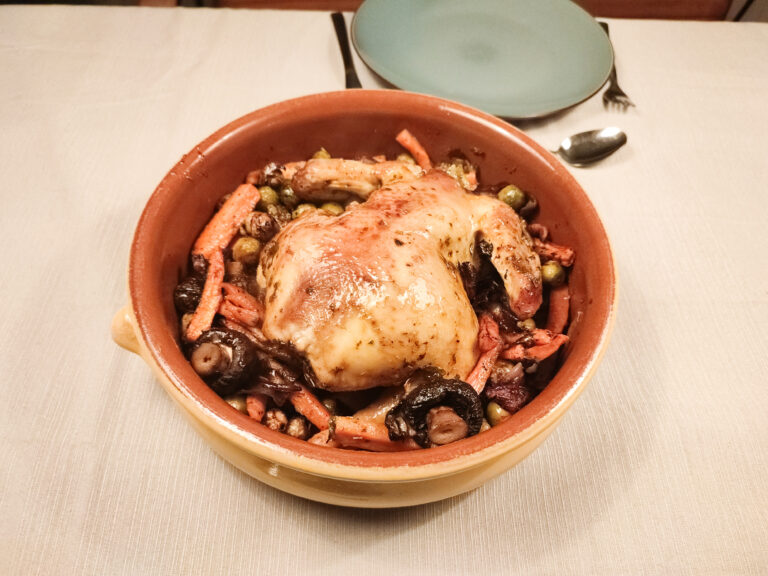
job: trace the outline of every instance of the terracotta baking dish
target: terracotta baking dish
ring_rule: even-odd
[[[357,90],[319,94],[282,102],[247,115],[221,129],[186,154],[161,182],[145,207],[134,236],[128,271],[129,304],[115,315],[112,334],[117,343],[141,356],[199,433],[225,459],[248,474],[278,489],[317,501],[359,507],[397,507],[430,502],[468,491],[517,464],[544,440],[586,385],[607,346],[616,304],[616,282],[612,254],[606,234],[593,205],[568,171],[550,154],[523,133],[499,119],[449,101],[405,92]],[[562,367],[549,385],[529,405],[494,429],[446,446],[419,451],[380,454],[316,446],[270,430],[229,406],[203,383],[182,355],[171,291],[184,273],[190,247],[212,213],[218,199],[241,183],[248,172],[270,161],[284,162],[307,157],[322,146],[341,157],[381,154],[394,155],[401,151],[393,138],[401,128],[409,128],[438,162],[457,149],[478,165],[481,182],[491,185],[512,182],[536,196],[541,207],[537,220],[549,226],[553,239],[576,249],[577,259],[571,274],[571,339]]]

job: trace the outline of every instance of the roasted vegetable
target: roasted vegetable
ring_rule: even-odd
[[[505,203],[518,212],[525,206],[528,201],[527,195],[515,185],[507,185],[498,192],[498,199]]]
[[[187,277],[178,284],[174,291],[174,303],[178,311],[181,313],[193,312],[197,307],[201,297],[204,285],[205,278],[197,275],[193,275]]]
[[[429,410],[427,414],[427,435],[430,442],[436,445],[445,445],[464,438],[468,435],[469,429],[468,425],[465,420],[458,415],[453,409],[447,406],[439,406]]]
[[[269,205],[267,208],[267,213],[277,222],[280,227],[284,226],[291,221],[291,211],[280,203],[275,205]]]
[[[513,363],[500,361],[494,366],[484,393],[485,397],[492,402],[488,405],[495,403],[509,413],[514,414],[532,400],[535,394],[526,384],[526,376],[522,363]],[[488,416],[491,424],[495,425],[489,410]]]
[[[541,272],[543,282],[548,285],[555,287],[562,285],[565,280],[565,273],[564,269],[560,263],[554,260],[549,260],[542,265]]]
[[[321,205],[319,209],[329,213],[336,216],[341,215],[344,211],[344,207],[340,204],[336,202],[328,202]]]
[[[476,434],[482,425],[483,413],[482,404],[478,395],[470,385],[458,379],[445,379],[437,369],[420,370],[405,384],[410,390],[401,403],[387,414],[385,421],[391,440],[400,440],[410,436],[421,446],[428,446],[429,440],[427,416],[431,409],[442,406],[449,407],[467,423],[467,437]]]
[[[269,214],[265,212],[254,211],[247,216],[240,229],[241,233],[249,236],[263,243],[268,241],[280,230],[280,226],[276,220]]]
[[[284,412],[279,409],[272,409],[267,411],[264,417],[263,424],[267,427],[275,431],[283,433],[285,432],[288,425],[288,420]]]
[[[256,350],[252,342],[241,332],[224,328],[214,327],[202,333],[200,337],[195,341],[190,350],[190,359],[193,367],[209,385],[214,391],[223,396],[233,394],[243,389],[248,383],[248,379],[256,366]]]
[[[296,195],[292,187],[288,185],[286,185],[281,188],[279,193],[280,201],[287,209],[292,210],[296,208],[300,204],[300,200]]]
[[[297,416],[290,419],[287,424],[286,433],[290,436],[303,440],[308,438],[310,430],[310,426],[306,419],[300,416]]]
[[[316,377],[308,361],[290,344],[274,341],[253,342],[258,365],[251,382],[251,391],[269,396],[279,405],[284,404],[289,398],[292,393],[299,391],[304,383],[314,387],[316,381]]]
[[[318,209],[315,205],[308,203],[302,203],[295,207],[292,213],[292,218],[296,219],[306,214],[314,212]]]
[[[247,414],[247,406],[246,397],[242,395],[235,395],[224,398],[225,401],[231,406],[242,413]]]
[[[256,207],[262,211],[266,210],[268,206],[278,204],[280,200],[279,196],[276,190],[270,186],[259,186],[260,200]]]
[[[486,408],[487,416],[490,426],[496,426],[511,415],[508,411],[503,408],[497,403],[492,401],[493,402],[489,402]]]
[[[237,239],[234,244],[232,250],[232,255],[235,260],[245,265],[257,265],[262,245],[260,241],[254,238],[246,236],[244,236]]]

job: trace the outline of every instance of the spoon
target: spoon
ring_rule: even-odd
[[[570,164],[576,166],[585,166],[603,159],[612,154],[627,142],[627,137],[625,133],[616,127],[608,127],[600,130],[596,130],[579,133],[566,138],[562,142],[559,148],[553,152]]]

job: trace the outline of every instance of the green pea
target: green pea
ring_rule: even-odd
[[[331,415],[335,415],[339,413],[339,408],[337,400],[334,398],[329,397],[322,400],[321,402],[325,407]]]
[[[244,395],[236,395],[224,398],[224,400],[234,408],[239,411],[243,413],[247,414],[246,400]]]
[[[344,211],[344,207],[337,203],[333,202],[327,202],[320,206],[320,209],[330,213],[336,216],[341,215]]]
[[[257,209],[261,211],[266,211],[268,206],[277,204],[280,202],[280,198],[276,190],[270,186],[263,186],[259,188],[260,199],[257,205]]]
[[[295,194],[292,188],[286,185],[287,186],[282,187],[279,194],[281,203],[287,208],[291,210],[295,209],[300,203],[299,198]]]
[[[526,331],[532,331],[536,329],[536,325],[534,320],[532,319],[534,318],[529,318],[523,321],[519,322],[518,323],[518,327]]]
[[[261,243],[254,238],[248,237],[241,237],[233,244],[232,253],[234,260],[246,265],[250,265],[258,263],[259,256],[261,249]]]
[[[541,269],[542,279],[544,283],[554,287],[562,285],[565,280],[565,271],[561,265],[561,264],[553,260],[549,260],[542,265]]]
[[[508,185],[501,189],[498,194],[499,199],[517,211],[518,211],[524,207],[528,201],[527,195],[517,187],[513,185]]]
[[[314,159],[330,159],[331,157],[330,153],[324,148],[322,147],[314,153],[312,157]]]
[[[305,214],[313,212],[317,210],[316,206],[312,204],[307,203],[303,203],[298,205],[292,212],[292,218],[296,219],[300,217]]]
[[[508,417],[510,416],[510,413],[495,402],[489,402],[486,408],[487,419],[491,426],[496,426]]]

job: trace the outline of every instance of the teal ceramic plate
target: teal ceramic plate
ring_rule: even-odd
[[[516,119],[541,117],[580,103],[598,91],[608,78],[613,62],[613,51],[609,40],[596,21],[577,5],[567,0],[366,0],[356,12],[352,25],[352,40],[363,61],[377,74],[401,89],[435,95],[464,103],[501,117]]]

